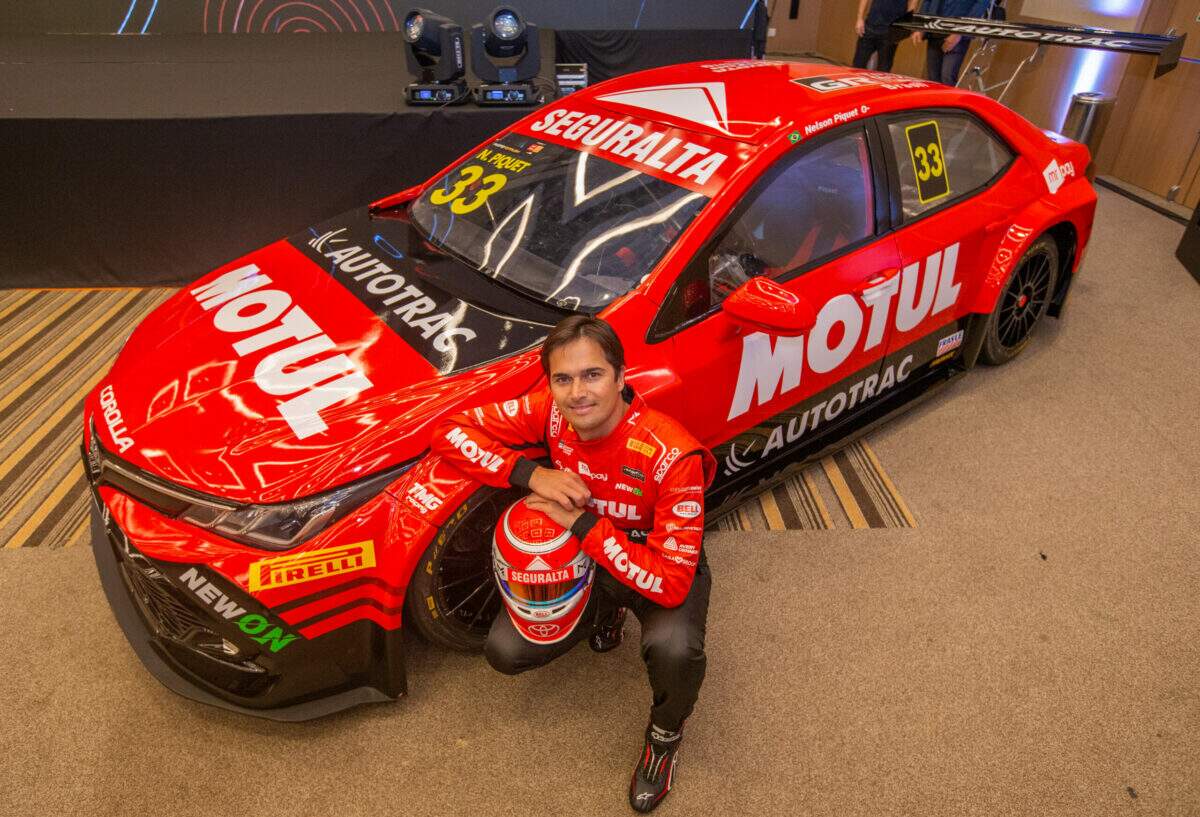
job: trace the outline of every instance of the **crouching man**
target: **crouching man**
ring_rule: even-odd
[[[491,666],[510,675],[546,664],[586,638],[598,653],[620,645],[626,611],[631,609],[642,627],[641,654],[647,668],[652,695],[649,720],[629,791],[630,804],[641,813],[653,810],[670,790],[684,724],[696,701],[706,668],[704,646],[711,577],[702,548],[704,521],[704,491],[716,472],[713,455],[673,419],[649,407],[624,384],[624,351],[612,328],[600,319],[577,315],[562,320],[546,338],[540,354],[550,389],[453,415],[434,431],[432,450],[481,482],[498,487],[519,486],[533,492],[524,502],[574,534],[582,551],[596,563],[594,588],[582,617],[584,624],[554,643],[535,643],[518,631],[507,614],[495,618],[484,650]],[[464,434],[480,450],[499,456],[505,464],[496,474],[461,454]],[[555,467],[542,467],[519,453],[532,448],[547,452]]]

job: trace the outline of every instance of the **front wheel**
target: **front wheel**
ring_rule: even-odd
[[[1015,267],[987,323],[981,354],[983,362],[993,365],[1003,364],[1015,358],[1029,342],[1035,327],[1045,314],[1056,287],[1059,268],[1059,256],[1057,244],[1052,237],[1043,234],[1029,248]]]
[[[493,619],[501,609],[499,592],[492,574],[491,544],[495,526],[504,509],[523,494],[518,489],[499,491],[484,488],[475,493],[450,516],[424,552],[410,581],[405,602],[406,618],[427,640],[456,650],[473,652],[481,650]]]

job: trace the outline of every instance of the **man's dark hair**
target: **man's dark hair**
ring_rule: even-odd
[[[550,376],[549,359],[552,352],[579,339],[586,338],[596,342],[600,347],[606,360],[614,369],[614,374],[619,374],[625,365],[623,347],[615,332],[609,324],[601,319],[585,315],[572,315],[562,320],[553,328],[544,341],[541,348],[541,364],[546,375]]]

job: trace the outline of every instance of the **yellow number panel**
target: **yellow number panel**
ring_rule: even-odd
[[[938,126],[936,121],[931,120],[906,127],[905,132],[918,188],[918,199],[923,205],[950,195],[950,188]]]

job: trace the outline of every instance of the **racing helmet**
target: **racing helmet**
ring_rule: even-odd
[[[523,498],[510,506],[502,513],[493,536],[493,572],[508,614],[515,628],[527,640],[536,644],[554,644],[568,637],[578,625],[591,594],[595,572],[594,561],[582,551],[578,539],[543,513],[528,506]]]

